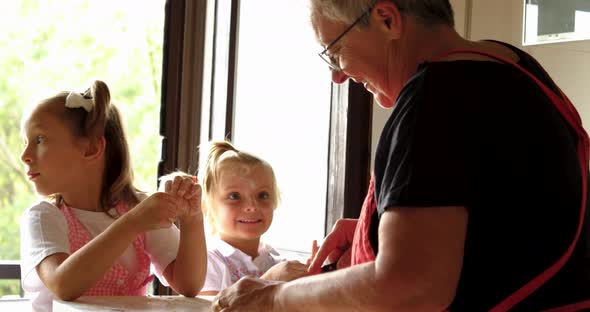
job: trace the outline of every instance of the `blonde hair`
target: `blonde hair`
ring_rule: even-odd
[[[199,171],[199,180],[201,184],[203,193],[202,202],[202,211],[211,226],[213,233],[216,231],[215,226],[213,213],[211,213],[214,208],[213,201],[213,197],[219,182],[222,171],[226,169],[235,168],[236,165],[241,166],[246,166],[246,168],[252,168],[256,166],[261,166],[269,170],[271,177],[271,188],[269,196],[273,209],[277,207],[280,202],[280,194],[274,172],[270,164],[258,157],[246,152],[236,149],[230,142],[224,141],[212,141],[207,144],[209,148],[206,161]]]
[[[41,111],[53,114],[66,124],[75,137],[94,139],[104,136],[106,142],[103,177],[100,199],[102,210],[108,214],[109,209],[121,201],[128,203],[131,207],[140,202],[139,195],[140,191],[133,186],[133,174],[128,146],[120,112],[111,101],[109,88],[103,81],[95,80],[89,90],[94,103],[93,109],[88,112],[83,107],[71,108],[65,106],[66,99],[70,93],[65,91],[43,100],[37,106],[35,111]],[[58,206],[63,200],[61,194],[54,194],[47,197]]]
[[[370,9],[374,7],[378,0],[310,0],[312,24],[317,16],[322,16],[332,21],[348,24],[352,24],[357,18]],[[403,13],[415,16],[422,24],[431,26],[442,24],[454,26],[454,15],[449,0],[388,0],[397,6]],[[359,25],[364,26],[368,26],[368,19],[365,18],[359,21]]]

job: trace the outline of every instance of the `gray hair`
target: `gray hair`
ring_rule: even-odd
[[[454,23],[453,10],[448,0],[388,0],[397,6],[403,14],[415,16],[419,22],[425,25],[430,26],[443,24],[453,27]],[[312,20],[317,14],[335,22],[341,22],[347,24],[351,24],[360,16],[374,6],[380,0],[310,0],[311,4]],[[363,26],[368,26],[368,19],[364,18],[358,23]]]

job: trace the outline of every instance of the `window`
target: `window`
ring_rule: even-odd
[[[147,191],[156,190],[156,168],[161,152],[158,127],[162,70],[162,53],[165,0],[141,2],[141,10],[137,9],[138,2],[110,0],[98,1],[60,0],[51,2],[30,0],[0,2],[0,9],[3,13],[0,36],[0,62],[3,72],[0,82],[0,190],[0,260],[19,260],[19,219],[23,211],[36,200],[33,189],[26,179],[20,157],[23,142],[20,133],[20,120],[23,107],[34,101],[58,91],[70,89],[84,91],[94,79],[104,80],[111,89],[113,99],[121,110],[125,120],[136,180],[139,187]],[[14,280],[0,280],[0,296],[19,294],[19,282]]]
[[[209,2],[208,43],[206,50],[212,55],[205,58],[203,110],[200,129],[202,140],[229,138],[240,148],[251,152],[267,160],[274,167],[282,194],[282,204],[276,211],[273,225],[263,239],[282,249],[302,253],[309,252],[312,239],[321,240],[336,218],[358,216],[368,181],[368,161],[370,156],[371,96],[359,85],[353,83],[331,87],[329,70],[315,52],[319,48],[310,25],[307,0],[284,0],[271,2],[273,7],[290,14],[269,14],[263,9],[271,3],[267,1],[218,0]]]
[[[305,1],[275,0],[271,4],[290,14],[268,14],[259,9],[270,3],[263,0],[241,1],[239,20],[233,130],[233,141],[238,147],[252,152],[268,161],[274,168],[281,191],[282,203],[275,213],[273,224],[264,239],[276,247],[301,251],[310,251],[312,240],[324,237],[330,121],[330,72],[322,61],[313,51],[318,49],[311,26],[306,27],[309,22],[308,9]]]
[[[525,0],[524,44],[535,44],[579,40],[590,39],[590,0]]]

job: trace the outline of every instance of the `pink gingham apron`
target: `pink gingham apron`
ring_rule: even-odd
[[[148,256],[145,252],[145,234],[141,234],[133,241],[133,245],[138,263],[138,271],[132,274],[121,264],[117,262],[105,273],[102,279],[84,293],[83,296],[145,296],[147,293],[147,284],[153,280],[153,275],[150,275],[150,260]],[[69,228],[68,232],[70,248],[70,253],[73,253],[89,242],[91,239],[88,231],[68,206],[62,203],[60,210],[66,219]],[[127,205],[123,203],[118,203],[115,208],[119,216],[123,215],[128,209]]]

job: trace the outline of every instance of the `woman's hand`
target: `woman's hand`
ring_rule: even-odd
[[[270,281],[246,276],[236,283],[220,292],[213,301],[212,310],[216,312],[221,311],[226,312],[239,311],[244,312],[253,311],[251,312],[265,311],[269,312],[275,310],[274,301],[275,294],[282,283],[277,281]]]
[[[349,267],[351,265],[352,247],[353,246],[349,246],[349,248],[344,251],[337,261],[337,264],[336,269],[340,269]]]
[[[321,273],[321,267],[327,258],[330,263],[338,261],[342,258],[342,264],[338,263],[338,268],[344,267],[350,264],[351,247],[358,219],[340,219],[335,224],[332,231],[326,236],[323,243],[317,253],[309,268],[309,272],[312,274],[316,274]]]
[[[298,261],[283,261],[273,266],[266,272],[261,276],[262,279],[269,280],[282,281],[286,282],[308,275],[307,265],[303,264]]]

